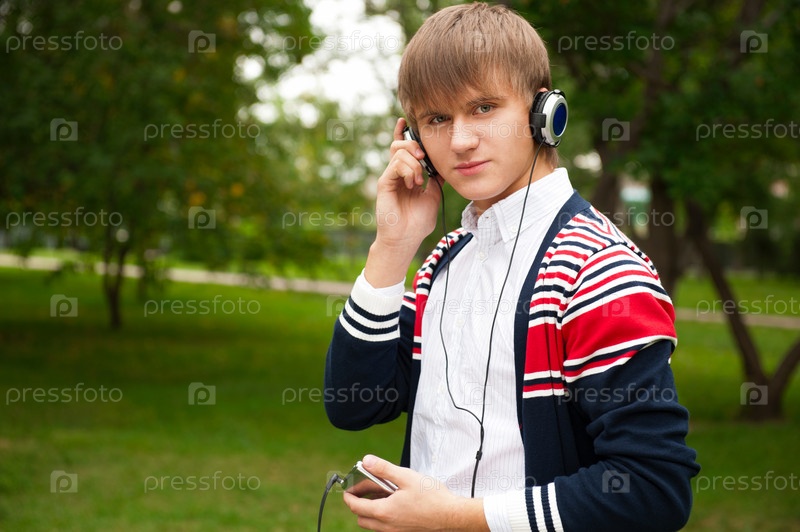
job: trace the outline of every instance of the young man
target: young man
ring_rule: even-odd
[[[364,268],[337,323],[327,357],[325,380],[332,400],[326,402],[327,415],[335,426],[356,431],[409,413],[401,467],[372,456],[363,458],[366,469],[395,483],[400,489],[386,498],[368,501],[345,492],[344,499],[364,529],[384,530],[675,530],[686,524],[691,506],[691,478],[698,472],[694,451],[685,445],[689,414],[677,402],[669,361],[676,342],[673,308],[649,259],[613,225],[572,190],[565,168],[557,168],[556,150],[533,141],[529,113],[535,94],[552,88],[545,44],[525,20],[502,6],[472,4],[446,8],[428,19],[406,47],[399,74],[399,97],[411,128],[417,133],[442,184],[446,183],[471,202],[462,214],[463,227],[445,237],[416,274],[412,291],[403,297],[405,275],[423,239],[435,229],[441,193],[434,182],[424,186],[421,145],[403,138],[404,119],[397,121],[389,165],[378,181],[376,208],[380,222]]]

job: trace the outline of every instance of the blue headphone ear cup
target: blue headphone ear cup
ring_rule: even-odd
[[[538,143],[553,147],[558,146],[567,124],[568,118],[568,106],[564,93],[558,90],[543,92],[538,92],[535,97],[530,112],[530,124],[533,140]]]

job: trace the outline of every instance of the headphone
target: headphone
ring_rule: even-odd
[[[538,92],[535,97],[530,111],[529,120],[534,142],[548,146],[553,147],[559,146],[563,134],[566,128],[568,119],[568,106],[564,93],[558,90],[543,92]]]

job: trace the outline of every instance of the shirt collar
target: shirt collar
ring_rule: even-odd
[[[552,218],[552,214],[562,207],[572,194],[573,190],[565,167],[558,169],[531,184],[525,207],[525,216],[520,227],[520,218],[525,200],[526,186],[493,205],[478,217],[473,202],[469,203],[462,213],[462,226],[479,238],[488,238],[494,242],[501,240],[507,242],[516,237],[518,226],[523,231],[535,224],[540,224]]]

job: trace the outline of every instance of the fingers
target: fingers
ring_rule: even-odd
[[[367,470],[380,478],[386,479],[391,481],[401,489],[412,487],[417,483],[418,474],[407,468],[397,466],[385,460],[373,455],[367,455],[362,459],[362,463]]]
[[[399,117],[394,130],[393,136],[394,134],[394,140],[404,140],[403,131],[407,124],[405,118]]]
[[[403,180],[407,189],[412,189],[416,186],[421,186],[424,182],[422,167],[418,160],[406,150],[399,150],[394,156],[390,164],[395,175]]]

